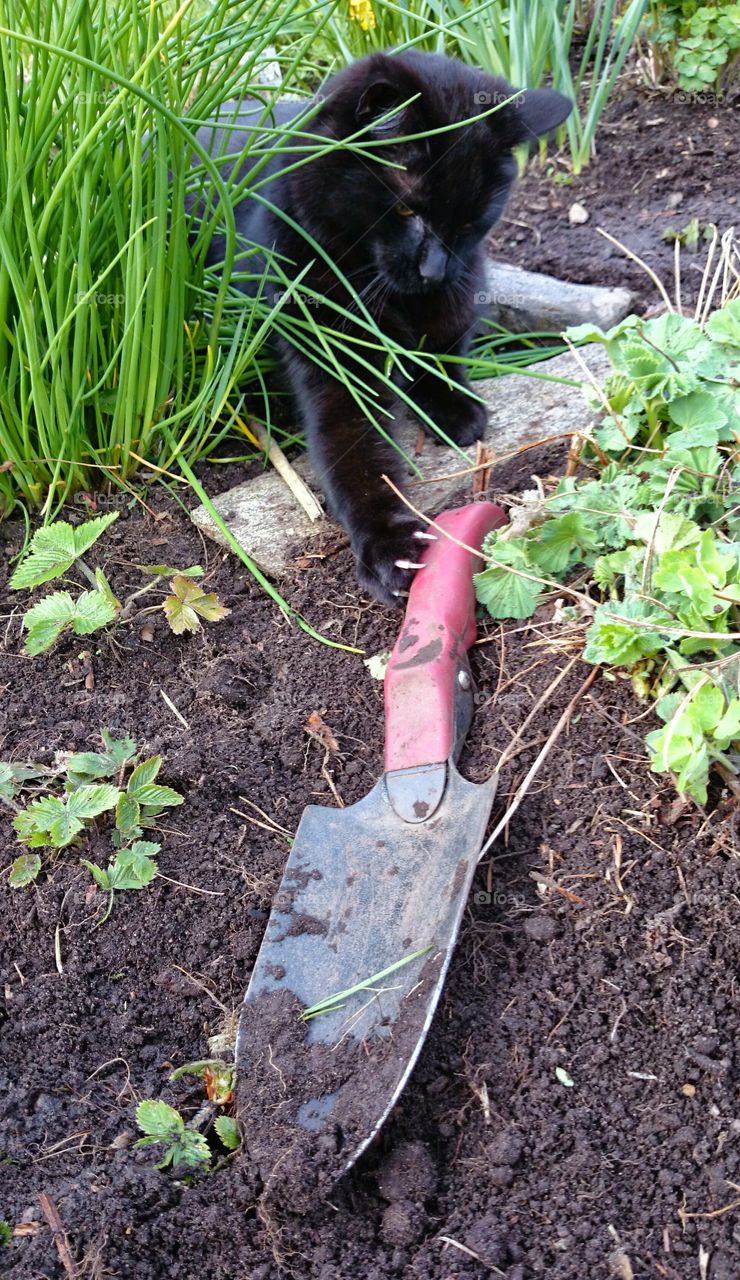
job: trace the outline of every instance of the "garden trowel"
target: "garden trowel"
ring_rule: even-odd
[[[346,808],[311,806],[303,813],[240,1013],[237,1047],[236,1098],[246,1149],[265,1187],[292,1208],[306,1207],[355,1161],[380,1129],[408,1079],[430,1026],[453,950],[494,797],[495,778],[477,786],[463,779],[455,764],[473,715],[473,690],[467,652],[476,635],[473,573],[483,566],[477,550],[487,533],[506,522],[501,509],[485,501],[440,515],[410,590],[405,618],[385,675],[385,772],[368,796]]]

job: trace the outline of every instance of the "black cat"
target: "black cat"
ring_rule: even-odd
[[[258,177],[272,179],[258,192],[287,216],[286,220],[248,194],[234,208],[239,239],[276,251],[289,278],[311,264],[301,284],[354,310],[344,284],[288,219],[310,234],[355,288],[383,333],[406,349],[463,356],[478,317],[477,295],[483,287],[484,239],[502,211],[517,170],[511,149],[555,129],[567,116],[573,104],[552,90],[515,91],[503,81],[453,59],[411,50],[395,55],[371,54],[338,73],[325,87],[318,112],[297,130],[332,139],[345,139],[367,126],[363,140],[369,150],[397,167],[338,148],[288,173],[281,171],[298,158],[293,153],[274,158]],[[280,339],[277,346],[306,432],[311,457],[332,514],[349,532],[361,585],[383,602],[397,604],[413,578],[425,530],[381,479],[382,473],[398,476],[397,457],[338,380]],[[427,372],[405,383],[408,394],[450,438],[465,446],[482,436],[487,418],[482,404],[458,389],[467,385],[459,366],[448,366],[453,386]],[[207,126],[198,136],[215,157],[241,152],[255,129],[255,105],[223,107],[219,119],[240,126],[224,131]],[[273,116],[281,125],[306,110],[305,104],[278,103]],[[393,400],[372,374],[358,366],[357,373],[377,389],[379,406]],[[421,139],[403,138],[476,117],[471,123]],[[206,260],[215,264],[223,259],[223,237],[213,239]],[[337,313],[320,305],[313,311],[320,322],[337,326]],[[382,370],[385,356],[363,348],[362,355]]]

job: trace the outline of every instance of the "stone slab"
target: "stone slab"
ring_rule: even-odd
[[[480,300],[487,306],[487,316],[510,331],[519,333],[543,331],[561,332],[570,325],[589,323],[608,329],[628,315],[634,307],[634,295],[627,289],[568,283],[544,274],[530,272],[518,267],[490,260],[486,270],[486,289]]]
[[[535,364],[525,373],[478,381],[474,387],[489,407],[489,422],[484,442],[495,449],[497,455],[510,452],[523,445],[568,431],[586,430],[593,416],[582,392],[583,373],[570,352]],[[278,579],[290,569],[298,556],[317,552],[337,527],[326,518],[311,522],[273,469],[234,487],[212,500],[215,507],[243,548],[268,576]],[[439,511],[459,492],[463,479],[441,479],[474,463],[474,448],[460,454],[427,438],[421,456],[416,460],[426,482],[440,476],[437,483],[418,485],[410,469],[407,490],[411,501],[432,515]],[[582,348],[579,354],[597,380],[602,380],[611,366],[604,348],[595,344]],[[396,436],[405,453],[413,457],[419,425],[399,414]],[[223,538],[202,505],[191,514],[197,526],[221,543]],[[293,465],[314,491],[318,489],[305,453]],[[557,382],[543,380],[543,375],[564,380]]]

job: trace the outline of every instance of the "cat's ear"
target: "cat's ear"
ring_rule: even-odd
[[[569,115],[573,107],[573,102],[563,94],[551,89],[522,90],[506,108],[512,130],[516,136],[516,142],[523,142],[536,139],[557,128]]]
[[[372,125],[372,132],[379,137],[390,137],[403,132],[407,117],[407,109],[401,109],[401,105],[413,96],[414,90],[410,88],[406,91],[386,78],[378,78],[365,86],[358,100],[355,110],[355,117],[360,127]]]

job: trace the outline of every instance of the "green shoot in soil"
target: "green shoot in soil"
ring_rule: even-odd
[[[740,298],[713,313],[703,325],[673,312],[646,322],[632,315],[608,333],[585,325],[571,332],[570,338],[604,343],[615,370],[592,401],[600,422],[593,434],[583,439],[580,460],[594,478],[565,477],[548,497],[537,522],[522,533],[511,528],[489,536],[485,548],[490,565],[475,577],[478,597],[494,618],[529,618],[556,582],[567,582],[576,567],[587,571],[587,583],[571,593],[578,603],[565,616],[587,615],[584,656],[587,662],[628,669],[639,694],[656,699],[656,710],[667,726],[647,736],[653,771],[675,773],[678,790],[705,804],[710,765],[719,765],[729,779],[740,767],[740,481]]]
[[[164,1146],[163,1159],[154,1166],[160,1170],[170,1165],[175,1169],[182,1167],[191,1168],[201,1168],[211,1162],[211,1152],[206,1139],[201,1133],[186,1127],[185,1122],[178,1111],[163,1101],[144,1100],[136,1108],[137,1125],[147,1135],[135,1142],[135,1148],[159,1144]]]

